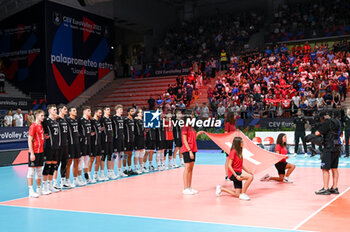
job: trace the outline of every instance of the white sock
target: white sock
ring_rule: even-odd
[[[118,171],[119,173],[122,172],[122,168],[119,168]]]
[[[128,170],[131,171],[131,166],[128,166]]]
[[[95,171],[94,174],[96,176],[98,176],[98,171]]]
[[[30,191],[34,191],[33,186],[28,186],[29,190]]]

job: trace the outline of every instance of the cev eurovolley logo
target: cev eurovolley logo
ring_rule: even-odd
[[[159,110],[155,111],[144,111],[144,128],[160,128],[161,121],[160,116],[161,114]]]

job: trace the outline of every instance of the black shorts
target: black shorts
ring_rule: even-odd
[[[183,157],[184,163],[188,163],[195,162],[196,154],[197,153],[193,152],[194,156],[194,159],[191,159],[190,156],[189,152],[185,152],[184,154],[183,152]]]
[[[145,144],[146,150],[155,150],[156,148],[156,141],[154,140],[147,140],[146,138]]]
[[[92,147],[92,151],[90,155],[92,157],[100,156],[102,155],[102,151],[101,146],[100,144],[96,145],[93,145]]]
[[[81,152],[81,156],[88,156],[86,155],[90,156],[91,154],[91,148],[90,144],[81,144],[80,148]]]
[[[28,166],[31,167],[39,167],[43,166],[44,160],[44,153],[34,153],[35,157],[35,160],[33,161],[30,160],[30,152],[28,152],[29,159]]]
[[[72,144],[74,145],[69,145],[68,148],[68,158],[71,159],[79,159],[81,157],[81,153],[80,146],[79,144]]]
[[[181,138],[177,139],[174,139],[175,145],[175,147],[182,147],[182,142]]]
[[[123,139],[115,139],[113,143],[114,148],[114,152],[123,152],[125,148],[124,141]]]
[[[45,148],[44,151],[44,160],[47,161],[58,161],[59,153],[59,149],[53,149],[49,147],[50,148]]]
[[[107,143],[103,143],[101,147],[102,147],[102,151],[101,149],[102,154],[107,156],[111,156],[114,151],[113,147],[113,143],[111,142],[105,142]]]
[[[276,169],[278,170],[278,174],[281,175],[285,175],[285,173],[286,167],[288,163],[286,162],[279,162],[275,164]]]
[[[68,160],[68,145],[64,146],[60,146],[59,148],[59,152],[58,161]]]
[[[173,148],[173,140],[166,140],[165,143],[165,149],[170,150],[174,149]]]
[[[321,169],[330,170],[330,169],[334,169],[338,168],[339,159],[340,153],[339,151],[335,152],[328,151],[324,151],[321,155]]]
[[[236,178],[234,175],[231,175],[230,180],[233,181],[234,188],[237,189],[242,189],[242,181],[241,181],[237,179]],[[236,172],[237,175],[241,175],[241,174],[240,172]]]
[[[125,142],[125,146],[124,150],[127,151],[133,151],[134,149],[134,144],[131,142]]]
[[[145,140],[143,136],[136,136],[134,142],[134,149],[136,150],[140,150],[145,149]]]
[[[165,149],[165,141],[156,141],[156,150],[161,150]]]

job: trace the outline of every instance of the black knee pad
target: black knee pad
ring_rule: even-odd
[[[107,157],[105,154],[102,154],[101,159],[101,161],[105,161]]]
[[[57,164],[51,164],[50,168],[49,175],[53,175],[55,170],[57,169],[55,169]],[[58,167],[58,166],[57,165],[57,167]]]
[[[112,154],[108,154],[107,156],[107,160],[110,161],[112,160]]]
[[[47,164],[45,163],[43,171],[43,175],[46,175],[44,176],[49,175],[50,170],[51,166],[51,164]]]

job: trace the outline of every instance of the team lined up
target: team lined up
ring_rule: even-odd
[[[171,120],[179,120],[182,116],[181,111],[177,111],[174,119],[170,113],[161,117],[165,119],[160,128],[143,128],[143,113],[141,109],[128,108],[127,117],[123,116],[123,106],[117,105],[114,109],[116,114],[112,116],[111,107],[95,108],[92,114],[90,106],[82,107],[83,115],[78,119],[76,107],[68,109],[65,105],[48,105],[48,117],[45,118],[45,113],[41,109],[35,112],[36,122],[29,128],[29,163],[28,176],[29,196],[33,197],[57,192],[64,188],[71,188],[101,181],[113,180],[122,177],[179,167],[176,163],[176,156],[180,151],[180,166],[185,166],[180,148],[182,147],[181,130],[180,126],[172,126]],[[33,180],[36,172],[37,192],[33,188]],[[73,163],[73,183],[70,182],[70,172]],[[156,165],[153,167],[153,154],[156,149]],[[59,185],[57,178],[58,170],[62,178]],[[107,176],[104,171],[106,161],[107,162]],[[117,161],[117,175],[115,171],[115,161]],[[168,167],[165,163],[168,155]],[[41,188],[41,179],[43,179],[43,188]],[[173,153],[174,143],[176,148]]]

